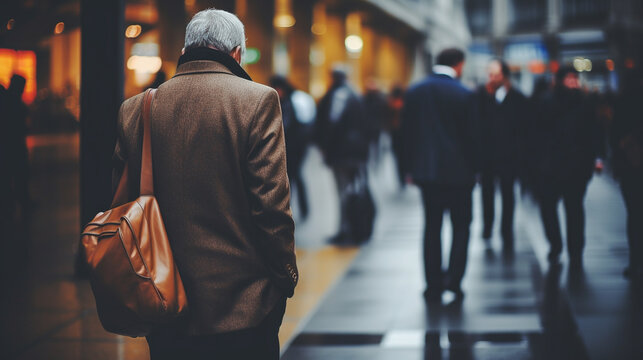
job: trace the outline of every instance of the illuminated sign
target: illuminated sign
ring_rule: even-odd
[[[261,56],[259,49],[252,47],[248,48],[247,47],[245,54],[244,53],[243,63],[249,65],[257,63],[260,60]]]

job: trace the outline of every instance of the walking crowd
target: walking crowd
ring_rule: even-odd
[[[438,54],[431,75],[405,90],[395,86],[388,98],[373,86],[367,86],[362,97],[346,83],[346,69],[338,68],[333,71],[333,83],[319,104],[312,138],[317,142],[335,176],[341,202],[341,231],[330,241],[337,244],[361,243],[369,237],[371,222],[363,220],[374,214],[365,168],[369,155],[378,157],[377,144],[380,131],[389,133],[396,156],[401,186],[414,183],[421,190],[425,213],[424,255],[427,301],[440,301],[445,290],[453,292],[457,300],[465,296],[460,284],[465,272],[472,214],[472,190],[477,182],[481,187],[483,214],[482,238],[488,243],[493,236],[496,186],[500,191],[502,207],[500,225],[503,255],[511,256],[514,251],[515,184],[520,183],[521,194],[530,194],[538,203],[544,232],[550,245],[548,261],[557,265],[565,247],[571,268],[582,269],[585,238],[585,219],[584,200],[591,177],[604,171],[604,162],[609,163],[611,172],[620,183],[628,214],[627,229],[631,260],[623,272],[627,279],[643,279],[643,199],[641,187],[643,176],[643,118],[637,114],[635,102],[643,99],[643,78],[637,70],[628,70],[621,92],[617,95],[592,93],[582,86],[577,70],[570,66],[562,66],[548,83],[543,78],[529,98],[511,82],[511,68],[500,58],[488,63],[488,81],[472,91],[459,82],[466,58],[463,51],[451,47]],[[454,231],[447,271],[442,267],[441,234],[443,215],[448,210]],[[566,236],[562,234],[557,208],[561,200],[564,205]],[[300,155],[302,146],[294,150]]]
[[[209,8],[196,14],[187,26],[185,44],[174,78],[152,84],[159,89],[127,99],[121,106],[114,159],[114,207],[97,215],[98,220],[144,196],[157,197],[157,229],[140,232],[141,237],[153,238],[158,228],[167,233],[172,250],[165,249],[177,266],[169,270],[155,257],[149,268],[161,267],[163,273],[178,269],[181,294],[172,294],[190,306],[187,313],[178,314],[175,322],[145,332],[153,358],[204,357],[217,353],[230,358],[279,358],[278,334],[288,297],[292,296],[299,277],[296,264],[290,190],[295,188],[298,213],[305,219],[310,211],[302,168],[308,146],[316,143],[334,176],[340,201],[340,226],[331,243],[343,245],[361,244],[371,237],[376,208],[369,186],[367,166],[370,157],[379,157],[381,133],[388,133],[396,159],[401,188],[414,184],[421,190],[425,219],[423,251],[427,302],[440,302],[446,290],[460,300],[465,296],[460,284],[465,274],[472,216],[472,192],[477,182],[481,187],[484,226],[481,236],[488,241],[493,237],[496,185],[500,188],[502,211],[500,230],[503,253],[509,257],[514,251],[515,183],[538,202],[543,228],[550,245],[549,263],[558,264],[565,246],[571,267],[582,267],[585,232],[584,198],[593,173],[602,173],[604,158],[620,183],[626,206],[630,261],[623,274],[631,280],[643,281],[643,118],[638,110],[643,96],[643,77],[638,69],[628,69],[618,96],[603,96],[585,91],[575,69],[562,65],[552,80],[527,97],[511,83],[511,67],[499,58],[488,63],[488,82],[472,91],[460,82],[466,53],[453,47],[437,53],[431,75],[405,89],[397,85],[386,96],[370,81],[363,96],[349,84],[350,70],[340,65],[333,68],[330,88],[317,104],[307,93],[296,89],[284,76],[272,77],[270,87],[255,83],[240,65],[245,48],[244,26],[234,14]],[[24,118],[27,110],[19,100],[25,79],[14,78],[8,91],[0,91],[0,108],[13,124],[11,138],[3,142],[22,161],[9,163],[4,156],[3,189],[11,189],[11,202],[28,204]],[[122,247],[100,248],[124,231],[136,232],[128,219],[90,226],[121,226],[118,231],[82,233],[99,256],[114,249],[122,256]],[[136,304],[144,298],[129,299],[134,289],[118,289],[118,278],[113,278],[114,294],[95,293],[101,319],[116,308]],[[449,212],[453,238],[446,272],[442,260],[442,226],[444,213]],[[86,253],[88,266],[93,266],[92,286],[102,268],[93,253]],[[557,209],[561,199],[565,209],[566,237],[562,234]],[[154,278],[144,260],[135,278]],[[134,248],[130,251],[137,265],[148,248]],[[129,257],[122,269],[129,272],[136,266]]]

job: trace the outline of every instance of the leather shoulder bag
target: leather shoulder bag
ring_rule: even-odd
[[[187,310],[187,300],[182,281],[174,261],[170,245],[157,201],[154,196],[151,147],[150,110],[156,89],[145,92],[142,111],[143,131],[143,139],[140,184],[140,195],[136,200],[117,206],[120,200],[126,199],[128,166],[126,166],[118,186],[111,209],[97,214],[93,220],[86,225],[81,235],[81,240],[90,274],[91,283],[100,320],[105,330],[113,333],[135,337],[147,335],[154,327],[171,322]]]

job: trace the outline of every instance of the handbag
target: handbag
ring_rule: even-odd
[[[120,180],[110,209],[99,213],[85,226],[81,235],[81,242],[90,274],[91,287],[96,301],[96,306],[101,323],[106,330],[113,333],[135,337],[147,335],[154,328],[173,321],[187,311],[187,300],[182,281],[174,261],[170,245],[153,188],[150,117],[150,110],[156,89],[150,89],[144,95],[142,116],[143,126],[143,139],[140,184],[140,195],[136,200],[117,206],[122,200],[126,201],[128,170],[127,164]]]

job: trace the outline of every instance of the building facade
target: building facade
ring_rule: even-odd
[[[473,59],[471,71],[475,82],[480,83],[484,81],[486,63],[493,57],[501,57],[509,63],[514,77],[523,91],[530,93],[536,80],[548,76],[562,65],[573,65],[580,73],[587,87],[604,91],[615,91],[618,87],[618,73],[641,62],[643,44],[640,40],[643,33],[643,3],[636,0],[466,0],[466,6],[468,22],[473,38],[470,50]]]

